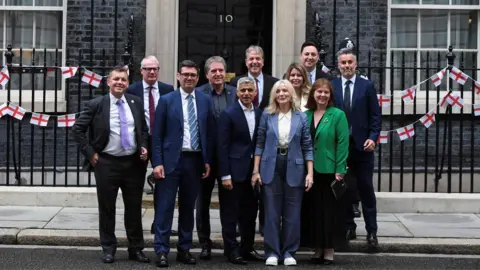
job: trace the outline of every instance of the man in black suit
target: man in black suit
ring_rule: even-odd
[[[300,57],[300,64],[304,66],[307,71],[308,79],[309,77],[311,86],[316,80],[323,78],[330,80],[334,80],[334,77],[322,71],[321,68],[317,68],[317,64],[319,60],[319,52],[317,47],[315,43],[310,41],[307,41],[302,44],[301,48]]]
[[[148,142],[148,149],[151,149],[151,137],[153,129],[152,128],[154,121],[156,107],[161,96],[173,91],[175,90],[172,85],[158,81],[160,68],[158,59],[154,56],[146,56],[141,62],[141,68],[142,80],[134,83],[128,87],[127,92],[128,93],[139,97],[143,105],[147,126],[149,130]],[[151,158],[151,151],[149,151],[148,159],[145,165],[145,175],[148,166],[148,162]],[[148,182],[153,190],[153,177],[149,177]],[[154,222],[152,222],[151,231],[152,235],[154,232]]]
[[[212,56],[206,60],[204,70],[208,83],[197,88],[197,91],[203,92],[211,98],[213,103],[214,123],[215,128],[218,128],[218,118],[223,111],[235,101],[235,87],[225,84],[225,79],[227,66],[224,59],[219,56]],[[199,259],[206,260],[211,260],[211,254],[212,242],[210,238],[211,229],[209,212],[212,192],[215,185],[215,181],[219,179],[215,150],[212,152],[211,173],[209,177],[201,181],[200,188],[196,203],[196,226],[199,241],[202,247]]]
[[[86,102],[84,111],[75,122],[72,131],[82,153],[86,158],[86,165],[89,170],[93,169],[96,181],[99,215],[99,222],[100,240],[103,251],[103,263],[113,263],[117,245],[117,240],[115,235],[116,201],[119,187],[122,192],[125,210],[124,214],[126,231],[129,242],[129,259],[147,263],[151,261],[143,254],[144,242],[142,223],[142,194],[144,183],[144,167],[148,156],[147,145],[148,132],[144,115],[142,102],[138,97],[128,94],[124,94],[128,85],[128,76],[125,68],[115,68],[110,72],[107,82],[111,93]],[[88,129],[90,133],[90,139],[85,136]]]
[[[246,53],[246,65],[248,69],[248,73],[240,76],[236,77],[230,81],[230,85],[237,87],[236,86],[240,78],[248,76],[254,80],[256,85],[257,93],[253,101],[254,106],[262,110],[267,107],[269,103],[271,90],[273,86],[279,79],[263,73],[262,69],[264,65],[264,54],[263,50],[260,46],[252,45],[247,48]],[[260,196],[259,205],[259,232],[263,237],[264,217],[263,196]]]

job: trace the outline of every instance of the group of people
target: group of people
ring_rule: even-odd
[[[155,215],[152,226],[157,267],[167,267],[175,206],[178,199],[178,226],[177,261],[187,264],[196,264],[197,259],[191,254],[194,221],[202,248],[199,259],[211,260],[211,249],[209,209],[213,187],[218,184],[224,254],[231,263],[243,265],[250,261],[265,261],[265,265],[296,265],[295,253],[301,246],[314,249],[313,262],[330,265],[334,259],[334,249],[357,237],[351,198],[358,190],[367,232],[367,243],[373,247],[377,246],[376,200],[373,185],[373,154],[381,126],[380,109],[373,83],[356,75],[357,58],[350,47],[338,51],[339,78],[334,78],[317,68],[319,53],[315,43],[306,42],[301,46],[300,61],[289,66],[282,80],[262,72],[264,57],[262,47],[252,45],[246,51],[247,74],[233,78],[228,85],[225,80],[227,67],[225,60],[219,56],[210,57],[205,64],[206,84],[198,87],[199,69],[193,61],[185,60],[179,64],[177,77],[180,87],[176,90],[170,85],[158,81],[160,66],[154,55],[144,58],[141,63],[142,80],[129,86],[127,70],[119,67],[112,70],[106,80],[111,93],[86,102],[84,111],[73,126],[73,133],[86,160],[85,167],[94,171],[98,198],[100,240],[103,251],[103,263],[114,262],[117,245],[115,234],[115,201],[120,187],[124,202],[129,259],[144,262],[151,261],[143,252],[144,245],[141,208],[142,195],[148,163],[153,167]],[[264,257],[254,249],[257,214],[261,233],[264,237]],[[347,171],[356,181],[356,190],[344,189],[351,184],[344,181]]]

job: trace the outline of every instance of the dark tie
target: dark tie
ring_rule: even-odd
[[[153,87],[151,86],[148,87],[149,91],[149,114],[150,130],[150,135],[152,135],[153,131],[154,122],[155,114],[155,104],[153,95],[152,90],[153,92]]]
[[[345,83],[344,96],[343,94],[344,104],[344,110],[346,114],[348,122],[350,123],[351,105],[351,97],[350,99],[351,93],[350,84],[353,83],[349,80]]]
[[[193,97],[190,93],[187,97],[188,103],[188,120],[190,135],[191,148],[194,150],[199,150],[199,140],[198,125],[197,118],[194,105],[193,102]]]
[[[120,130],[121,145],[124,150],[126,150],[130,148],[130,144],[128,136],[128,128],[126,112],[124,108],[124,102],[122,99],[118,99],[120,100],[117,100],[116,105],[117,105],[119,110]]]
[[[260,92],[258,86],[258,80],[259,79],[255,78],[256,87],[257,91],[257,95],[255,97],[253,101],[253,105],[256,107],[258,107],[259,102],[259,98]]]

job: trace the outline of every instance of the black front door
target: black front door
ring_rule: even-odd
[[[227,73],[233,73],[237,76],[248,72],[245,63],[245,50],[251,45],[260,45],[264,51],[265,62],[263,71],[271,75],[272,32],[273,0],[180,0],[179,19],[178,58],[179,62],[186,59],[192,60],[200,66],[200,78],[198,86],[207,82],[204,73],[204,64],[207,58],[216,55],[222,56],[227,61]]]

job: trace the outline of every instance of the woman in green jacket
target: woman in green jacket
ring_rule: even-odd
[[[313,259],[318,263],[330,264],[333,262],[334,248],[338,244],[344,231],[344,224],[341,219],[344,208],[334,194],[331,187],[332,181],[342,181],[346,172],[349,142],[349,130],[346,116],[343,111],[335,107],[333,87],[327,79],[318,79],[312,86],[308,99],[305,112],[309,121],[314,152],[314,183],[310,191],[304,194],[302,206],[301,237],[301,246],[315,249]]]

